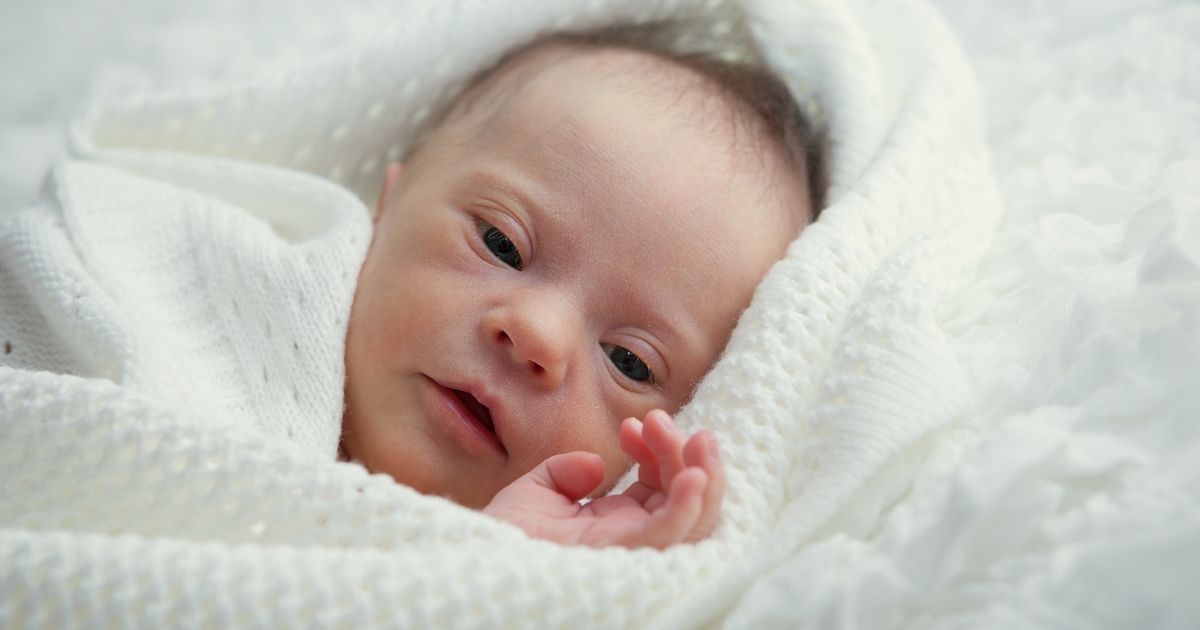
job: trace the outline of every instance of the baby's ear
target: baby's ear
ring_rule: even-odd
[[[377,203],[375,218],[377,220],[381,216],[391,194],[395,183],[398,179],[403,169],[403,165],[398,162],[393,162],[388,164],[383,181],[380,194]]]

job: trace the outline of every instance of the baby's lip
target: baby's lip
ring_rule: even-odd
[[[495,435],[501,446],[507,452],[503,431],[506,421],[506,415],[499,399],[490,394],[486,388],[480,385],[471,383],[432,379],[439,385],[454,392],[464,403],[474,413],[479,417],[481,412],[487,416],[478,418],[485,427],[490,426],[491,432]],[[476,405],[482,406],[481,410]]]

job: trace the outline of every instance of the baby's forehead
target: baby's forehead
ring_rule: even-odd
[[[457,122],[473,123],[474,131],[494,129],[522,109],[537,108],[543,99],[574,95],[584,97],[593,93],[610,91],[639,96],[646,107],[645,116],[661,117],[663,121],[709,118],[713,122],[747,121],[734,102],[722,93],[715,83],[691,69],[654,53],[624,48],[549,43],[526,50],[504,61],[466,89],[450,108],[445,124]]]
[[[790,215],[781,222],[792,226],[794,235],[810,216],[807,188],[802,174],[795,172],[778,143],[767,137],[764,130],[744,120],[754,114],[740,108],[699,72],[651,53],[620,48],[551,44],[530,49],[505,61],[464,95],[442,131],[431,138],[433,144],[449,150],[444,158],[455,161],[468,153],[492,153],[499,149],[511,156],[553,146],[559,153],[542,163],[543,169],[619,172],[626,156],[606,150],[615,137],[627,136],[624,148],[638,152],[639,142],[647,152],[661,132],[691,137],[708,146],[708,161],[692,167],[708,170],[710,178],[754,190],[755,205],[771,207]],[[657,192],[668,196],[672,193],[664,176]],[[664,165],[670,169],[683,168],[682,163]]]

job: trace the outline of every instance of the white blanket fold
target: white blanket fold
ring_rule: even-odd
[[[1077,597],[1051,599],[1071,573],[1106,576],[1120,554],[1103,546],[1136,520],[1127,485],[1144,479],[1153,513],[1183,515],[1177,528],[1124,549],[1197,549],[1197,502],[1180,491],[1197,481],[1195,429],[1184,429],[1178,376],[1160,368],[1161,388],[1122,412],[1104,388],[1154,387],[1106,366],[1121,358],[1159,369],[1155,347],[1192,341],[1176,367],[1195,370],[1198,295],[1196,222],[1171,207],[1153,208],[1137,226],[1073,226],[1077,246],[1057,258],[1041,254],[1071,240],[1053,225],[1001,236],[984,262],[1000,216],[974,80],[941,18],[923,0],[773,1],[611,0],[581,3],[457,1],[408,8],[382,36],[277,75],[222,89],[149,96],[102,104],[73,131],[78,158],[57,168],[40,203],[0,220],[0,626],[118,625],[207,626],[601,627],[781,626],[866,627],[1010,622],[1023,606],[1042,612],[1023,619],[1048,625],[1098,601],[1103,579],[1081,579]],[[344,337],[356,276],[370,239],[369,209],[386,163],[401,156],[418,126],[466,77],[498,54],[543,30],[678,16],[756,48],[802,99],[819,109],[830,136],[830,204],[763,281],[720,360],[679,417],[682,424],[719,431],[730,483],[721,526],[711,540],[665,551],[571,548],[529,539],[512,527],[335,460],[342,402]],[[1088,499],[1087,484],[1108,488],[1127,511],[1097,518],[1091,531],[1054,510]],[[1046,408],[988,416],[1004,400],[1023,396]],[[1176,577],[1200,567],[1193,551],[1170,566]],[[1143,437],[1123,449],[1117,416]],[[1088,540],[1095,552],[1063,551],[1072,535]],[[1153,474],[1147,453],[1177,456]],[[1057,524],[1048,534],[1028,514]],[[1149,586],[1125,600],[1145,604]]]

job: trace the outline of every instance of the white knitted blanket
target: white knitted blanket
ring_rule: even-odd
[[[1153,203],[1093,222],[1068,213],[1001,230],[975,83],[944,23],[922,0],[692,2],[645,0],[487,2],[462,0],[409,8],[380,37],[282,73],[215,90],[183,92],[108,103],[75,128],[78,159],[59,166],[39,202],[0,221],[0,627],[132,624],[142,626],[688,627],[1194,627],[1200,615],[1190,587],[1200,575],[1200,427],[1195,421],[1200,354],[1200,193],[1185,175],[1168,179]],[[558,547],[438,498],[424,496],[334,458],[342,399],[342,345],[355,276],[369,239],[368,211],[384,164],[402,153],[415,127],[456,84],[495,55],[541,29],[683,13],[703,15],[712,35],[737,39],[746,27],[768,62],[826,114],[832,144],[830,205],[765,279],[723,355],[679,420],[720,431],[730,481],[723,522],[711,541],[660,551]]]

